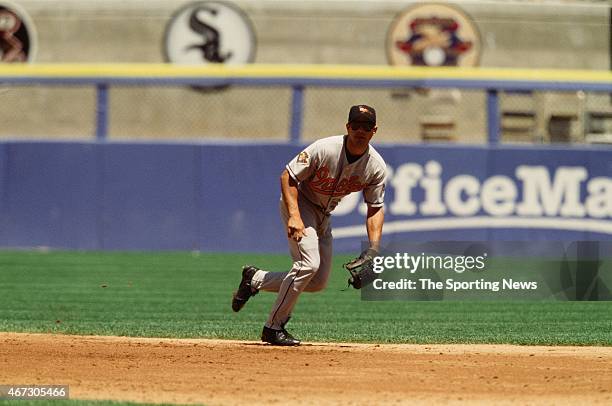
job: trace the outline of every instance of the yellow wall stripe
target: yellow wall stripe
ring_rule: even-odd
[[[418,79],[443,79],[554,82],[587,82],[612,84],[612,71],[576,70],[516,69],[472,68],[437,68],[352,65],[277,65],[255,64],[235,66],[225,65],[182,65],[160,64],[0,64],[0,78],[25,78],[29,77],[62,78],[104,77],[117,78],[157,77],[178,78],[209,76],[214,77],[269,78],[277,77],[282,78],[343,79],[370,79],[391,80]]]

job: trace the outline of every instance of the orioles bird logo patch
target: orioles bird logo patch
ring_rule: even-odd
[[[304,151],[300,153],[297,158],[297,162],[301,164],[308,165],[309,160],[309,156],[307,152],[305,151]]]

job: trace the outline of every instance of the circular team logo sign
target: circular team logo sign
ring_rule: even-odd
[[[22,10],[16,6],[9,3],[0,2],[0,62],[4,63],[32,61],[35,54],[36,37],[33,25],[28,15]]]
[[[400,13],[394,20],[387,33],[387,57],[390,65],[433,66],[478,66],[481,52],[481,39],[477,28],[469,16],[457,8],[449,5],[424,3],[413,6]]]
[[[175,13],[166,28],[164,44],[165,59],[169,62],[181,64],[201,64],[216,63],[239,64],[253,62],[255,55],[255,36],[253,26],[244,12],[232,4],[220,1],[203,1],[188,4]]]

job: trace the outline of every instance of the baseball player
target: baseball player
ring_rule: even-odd
[[[286,229],[293,264],[290,272],[270,272],[248,265],[243,268],[241,281],[232,301],[232,309],[237,313],[259,290],[279,292],[262,332],[262,341],[274,345],[291,346],[300,345],[300,340],[292,336],[285,328],[299,296],[303,291],[312,292],[320,291],[326,286],[331,269],[332,257],[332,238],[330,222],[330,214],[343,197],[353,192],[362,191],[367,207],[366,228],[371,247],[361,255],[373,255],[378,249],[384,218],[383,205],[386,175],[386,164],[380,155],[369,143],[377,130],[375,109],[366,105],[351,106],[346,126],[347,134],[320,139],[307,147],[288,163],[281,175],[281,189],[280,214]]]

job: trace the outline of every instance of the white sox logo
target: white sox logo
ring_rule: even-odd
[[[16,9],[14,5],[9,6],[0,2],[0,62],[26,62],[32,59],[35,37],[32,26],[29,22],[27,15],[23,11]]]
[[[166,28],[164,44],[165,58],[168,62],[187,64],[198,64],[219,63],[240,64],[253,62],[255,53],[255,37],[252,25],[247,16],[233,4],[221,1],[204,1],[189,4],[178,10],[174,15]]]
[[[210,62],[217,63],[224,63],[232,54],[231,50],[224,55],[220,55],[220,35],[218,30],[212,26],[206,23],[198,18],[198,13],[203,12],[209,13],[213,16],[218,15],[218,9],[207,4],[204,4],[194,8],[189,17],[189,27],[195,32],[202,35],[204,43],[191,45],[186,48],[188,50],[197,49],[201,51],[204,59]]]

